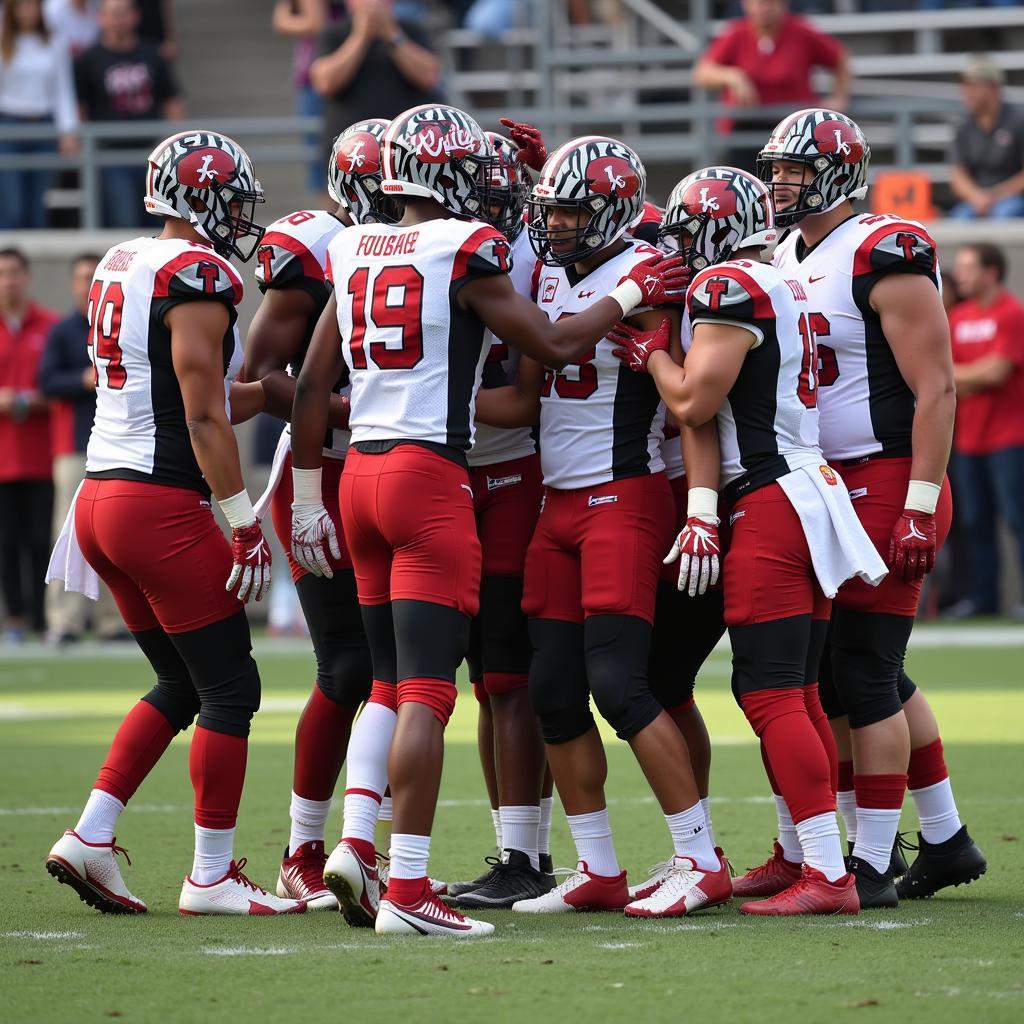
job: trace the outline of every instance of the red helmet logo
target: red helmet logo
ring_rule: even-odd
[[[377,139],[370,132],[357,132],[344,140],[336,155],[336,163],[339,170],[343,173],[366,174],[375,174],[380,172],[380,153]]]
[[[624,158],[611,156],[593,159],[587,166],[585,176],[590,192],[620,198],[629,198],[639,191],[641,184],[639,176],[630,162]]]
[[[718,178],[698,179],[690,185],[683,197],[683,206],[688,216],[710,215],[712,219],[723,218],[734,215],[737,210],[737,199],[735,191],[728,187],[728,181]]]
[[[229,153],[223,150],[211,147],[204,147],[191,150],[182,157],[177,166],[178,180],[187,187],[206,189],[228,182],[235,177],[237,170],[235,161]]]
[[[426,122],[420,124],[412,138],[412,143],[415,153],[419,160],[426,163],[445,163],[450,159],[462,158],[477,152],[480,142],[471,129],[459,127],[451,122]]]
[[[819,152],[823,154],[836,154],[843,163],[856,163],[863,158],[863,147],[853,126],[846,122],[835,120],[826,120],[815,126],[813,134]]]

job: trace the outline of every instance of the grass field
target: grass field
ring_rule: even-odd
[[[136,655],[0,653],[0,874],[4,896],[0,910],[0,1019],[14,1021],[203,1021],[219,1018],[289,1022],[407,1020],[537,1020],[728,1021],[1018,1021],[1024,1019],[1024,671],[1024,632],[1003,633],[1001,645],[963,646],[968,634],[938,635],[922,629],[908,666],[937,708],[963,818],[989,858],[989,873],[977,883],[887,912],[837,920],[746,920],[734,906],[678,922],[634,923],[614,914],[541,917],[494,913],[495,937],[473,943],[385,939],[347,928],[339,915],[322,913],[276,919],[180,918],[176,912],[178,889],[191,863],[190,789],[187,774],[187,738],[176,741],[123,816],[117,838],[133,854],[127,882],[151,909],[141,918],[102,917],[42,870],[46,852],[63,829],[73,825],[119,717],[150,684],[146,665]],[[272,887],[286,837],[293,727],[311,678],[310,657],[294,646],[289,652],[257,652],[264,683],[264,706],[254,725],[236,849],[254,880]],[[769,849],[775,821],[756,747],[729,694],[727,654],[711,659],[698,685],[698,699],[714,737],[713,818],[719,840],[737,868],[759,862]],[[431,867],[434,875],[452,879],[475,876],[493,838],[474,749],[475,703],[464,693],[450,728]],[[619,855],[634,880],[666,853],[665,826],[628,749],[609,741],[611,814]],[[553,852],[558,865],[574,861],[564,818],[556,811]],[[338,808],[329,823],[329,842],[341,823]],[[902,827],[917,826],[910,806]]]

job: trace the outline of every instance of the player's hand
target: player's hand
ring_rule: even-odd
[[[252,597],[259,602],[269,591],[271,580],[271,553],[260,525],[257,520],[248,526],[232,528],[231,545],[233,565],[225,589],[230,592],[234,591],[240,602],[245,603]]]
[[[535,171],[540,171],[547,159],[548,155],[541,131],[536,127],[526,123],[519,123],[507,118],[501,118],[500,123],[509,129],[509,137],[519,148],[519,158],[522,162]]]
[[[704,594],[709,587],[717,584],[720,572],[720,540],[718,530],[719,520],[717,516],[690,516],[662,564],[671,564],[678,558],[680,562],[677,590],[686,591],[691,598]]]
[[[643,331],[622,321],[616,324],[606,336],[607,340],[618,346],[612,353],[636,373],[646,373],[649,358],[656,351],[669,352],[671,320],[666,316],[655,331]]]
[[[323,504],[308,504],[292,503],[291,549],[293,557],[300,566],[316,576],[333,578],[333,572],[328,557],[328,551],[335,560],[340,559],[341,553],[335,524]]]
[[[921,579],[934,567],[937,549],[937,528],[934,514],[907,508],[897,520],[890,537],[888,563],[894,574],[905,582],[914,582]]]
[[[647,306],[658,306],[683,303],[692,277],[692,271],[681,256],[674,254],[668,254],[655,257],[632,268],[626,278],[634,282],[640,289],[642,298],[638,305]]]

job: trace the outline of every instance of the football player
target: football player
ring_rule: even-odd
[[[631,367],[651,372],[666,403],[682,424],[697,428],[717,418],[723,491],[730,510],[731,538],[723,567],[724,611],[733,651],[733,692],[764,749],[767,765],[791,815],[804,854],[802,872],[792,885],[770,899],[744,904],[742,913],[765,915],[858,913],[856,880],[843,863],[828,754],[821,735],[828,725],[814,723],[817,688],[808,685],[808,664],[820,659],[820,642],[811,623],[827,618],[828,602],[842,582],[855,575],[877,583],[886,569],[856,519],[848,494],[817,446],[816,359],[802,288],[767,263],[777,238],[767,186],[741,169],[713,166],[682,179],[671,195],[665,217],[696,276],[689,290],[683,344],[687,352],[682,373],[667,353],[667,324],[655,336],[619,329]],[[713,537],[716,500],[694,506],[693,495],[703,499],[704,473],[688,465],[691,488],[690,516],[677,544],[693,558],[692,537],[698,530]]]
[[[294,499],[291,542],[298,561],[316,574],[329,569],[324,550],[337,549],[336,528],[321,499],[321,441],[326,424],[330,386],[347,364],[352,379],[352,443],[342,476],[340,506],[373,662],[372,694],[352,733],[368,738],[354,788],[355,757],[351,745],[342,842],[327,863],[349,887],[336,889],[350,921],[374,925],[380,933],[477,936],[493,932],[492,925],[465,918],[439,901],[428,885],[427,862],[441,769],[444,730],[456,700],[455,673],[466,652],[471,618],[478,612],[481,557],[465,452],[472,446],[474,403],[488,349],[484,329],[559,368],[580,356],[636,305],[669,302],[679,291],[683,277],[680,261],[662,258],[635,266],[590,311],[553,324],[529,300],[517,294],[508,276],[509,242],[495,228],[472,219],[484,210],[492,150],[476,122],[461,110],[443,105],[423,105],[394,118],[384,138],[382,191],[401,198],[406,212],[397,226],[362,226],[336,235],[328,249],[335,291],[317,328],[298,383],[292,421]],[[393,822],[387,895],[380,900],[372,839],[386,778],[392,788]]]
[[[837,692],[851,729],[853,784],[857,807],[856,841],[851,862],[864,905],[885,906],[978,878],[986,869],[985,859],[960,821],[952,793],[935,718],[923,695],[900,673],[923,582],[950,527],[951,499],[945,475],[953,426],[955,399],[948,323],[939,292],[935,244],[921,225],[892,215],[857,215],[850,203],[866,195],[869,146],[860,128],[845,115],[826,109],[804,109],[778,124],[759,156],[759,174],[771,187],[782,225],[796,227],[775,254],[776,265],[805,289],[820,360],[821,442],[826,455],[846,481],[861,522],[892,570],[878,589],[854,580],[840,591],[832,616],[832,669]],[[909,785],[921,822],[919,858],[895,886],[890,862],[904,791]]]
[[[284,427],[269,488],[255,506],[261,517],[269,506],[274,526],[286,553],[316,657],[316,683],[296,728],[290,836],[279,873],[278,895],[306,900],[309,909],[338,909],[337,900],[324,883],[326,822],[356,710],[369,694],[372,677],[369,651],[358,607],[354,577],[343,536],[339,536],[340,557],[330,557],[331,577],[309,574],[290,554],[292,486],[289,427]],[[388,122],[375,119],[353,124],[335,139],[327,171],[328,192],[337,205],[333,211],[295,211],[270,225],[257,250],[256,280],[264,296],[249,329],[242,380],[261,380],[269,411],[286,420],[291,415],[295,386],[315,326],[331,292],[325,274],[327,246],[334,235],[353,224],[394,222],[395,204],[380,191],[380,144]],[[333,390],[336,414],[324,440],[323,504],[338,518],[338,485],[349,439],[347,428],[347,375],[342,375]]]
[[[119,815],[175,736],[198,717],[190,748],[189,769],[195,796],[195,858],[180,894],[179,913],[260,915],[305,911],[304,901],[272,896],[247,878],[232,851],[237,811],[244,781],[250,720],[260,703],[260,678],[253,658],[244,602],[262,597],[270,584],[270,554],[243,481],[225,395],[243,360],[235,319],[243,284],[227,257],[251,258],[264,231],[252,219],[263,194],[248,156],[232,139],[211,131],[188,131],[166,138],[148,157],[145,210],[164,221],[161,234],[116,244],[100,261],[89,295],[90,352],[95,370],[97,409],[87,453],[87,476],[76,497],[73,528],[84,557],[109,586],[126,624],[156,673],[156,683],[121,723],[78,824],[53,845],[46,870],[104,913],[142,913],[147,906],[127,890],[116,862],[114,832]],[[228,545],[211,512],[211,490],[232,529]]]

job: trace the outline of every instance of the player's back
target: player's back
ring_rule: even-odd
[[[814,343],[809,330],[803,288],[770,265],[737,259],[702,270],[693,281],[687,297],[687,319],[683,333],[684,350],[691,348],[693,329],[703,323],[742,326],[757,338],[746,356],[738,376],[718,414],[723,484],[730,501],[776,480],[799,467],[820,461]]]
[[[88,297],[89,346],[96,376],[96,415],[87,450],[87,474],[94,478],[133,479],[209,492],[195,458],[185,420],[183,401],[172,361],[171,334],[163,318],[180,303],[218,300],[229,310],[229,325],[222,342],[226,402],[230,383],[241,365],[235,308],[242,298],[243,285],[235,269],[209,247],[182,240],[149,237],[125,241],[109,250],[97,267]]]
[[[464,451],[472,446],[475,399],[487,350],[484,324],[473,311],[460,306],[458,291],[476,277],[508,273],[509,244],[492,226],[446,217],[409,226],[364,225],[339,233],[329,244],[330,275],[335,288],[343,352],[352,383],[350,423],[353,443],[409,439],[445,445]]]

